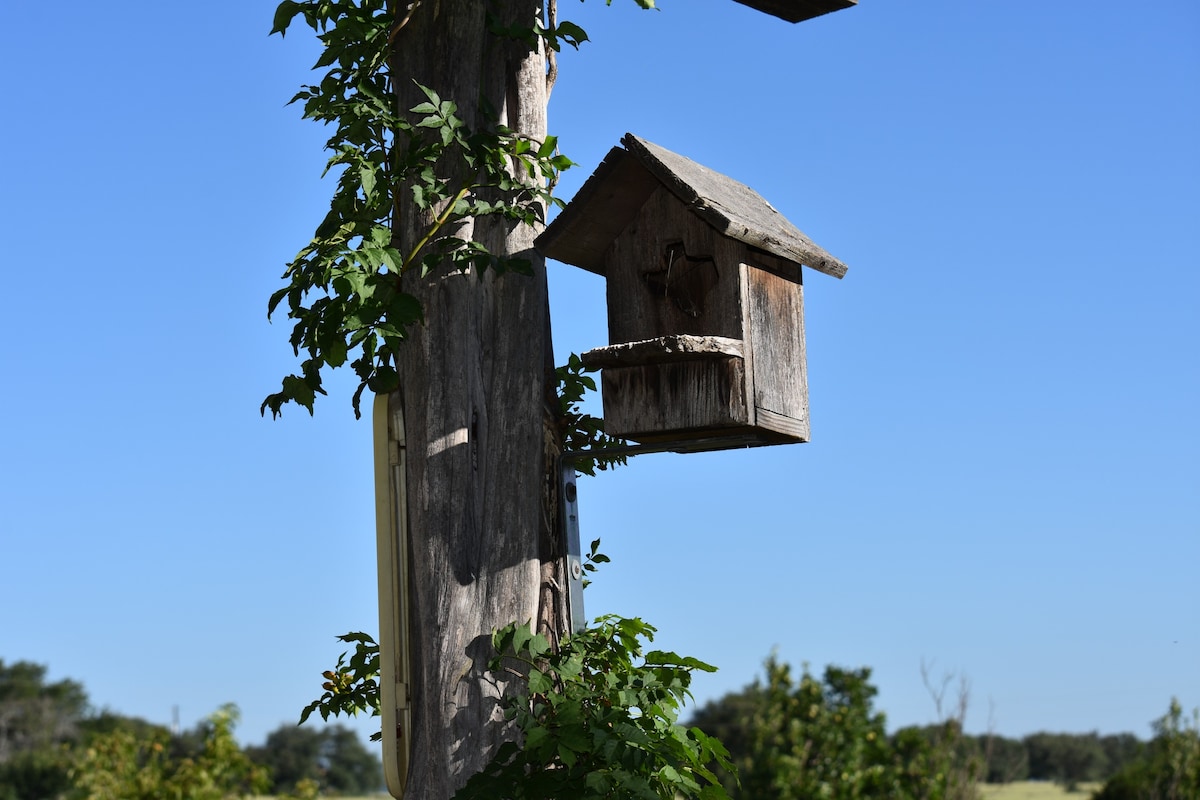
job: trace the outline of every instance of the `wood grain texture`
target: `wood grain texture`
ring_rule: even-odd
[[[756,424],[794,436],[803,441],[808,441],[808,399],[803,310],[803,284],[743,263],[741,267],[748,346],[752,361],[752,392]]]
[[[748,419],[748,410],[743,359],[734,357],[685,360],[647,366],[617,367],[604,370],[602,374],[606,430],[613,435],[640,441],[667,431],[694,437],[716,430],[746,426]]]
[[[710,224],[719,233],[787,259],[839,278],[845,275],[848,267],[815,243],[785,218],[759,194],[744,184],[667,149],[627,133],[622,141],[626,148],[693,212]]]
[[[724,241],[704,221],[686,211],[669,191],[660,186],[648,198],[633,220],[611,243],[605,255],[610,345],[676,334],[741,338],[741,316],[736,259],[730,260]],[[680,246],[686,255],[711,259],[712,276],[707,290],[688,306],[682,306],[675,295],[662,287],[680,279],[670,259],[672,245]]]
[[[583,364],[590,369],[627,366],[640,366],[684,360],[691,360],[709,358],[744,357],[744,349],[742,340],[725,337],[707,336],[670,335],[651,339],[612,345],[587,351],[580,356]]]
[[[523,255],[533,263],[534,276],[451,273],[405,276],[402,287],[422,302],[426,324],[412,328],[399,358],[409,457],[407,482],[412,596],[413,740],[406,798],[444,800],[487,763],[497,747],[514,733],[502,720],[497,701],[505,682],[486,672],[492,630],[515,621],[537,620],[548,632],[560,632],[566,619],[553,584],[564,585],[552,521],[557,515],[550,475],[557,446],[547,419],[552,360],[544,263],[533,247],[534,229],[485,220],[465,222],[454,234],[485,243],[493,252]],[[484,2],[421,3],[396,40],[391,65],[394,74],[404,76],[397,87],[399,109],[410,108],[423,100],[414,81],[458,102],[468,125],[482,124],[472,108],[477,97],[498,111],[504,124],[531,137],[543,138],[546,127],[545,62],[543,54],[489,34]],[[533,24],[541,11],[537,0],[500,0],[486,5],[500,25]],[[395,228],[406,249],[417,241],[429,218],[404,216]]]
[[[614,147],[568,205],[536,240],[537,247],[547,256],[606,276],[613,260],[605,255],[606,246],[625,231],[657,185],[667,188],[693,214],[699,216],[717,232],[796,264],[800,264],[839,278],[846,274],[847,266],[819,246],[748,186],[665,148],[629,133],[621,140],[626,149]]]

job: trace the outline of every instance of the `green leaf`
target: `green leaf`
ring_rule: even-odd
[[[378,368],[370,380],[366,381],[369,389],[377,394],[383,394],[394,391],[400,387],[399,377],[394,368],[385,365]]]
[[[398,293],[389,304],[387,310],[387,320],[399,329],[411,324],[422,321],[423,317],[423,311],[419,301],[414,297],[406,293]]]
[[[301,377],[290,375],[283,379],[283,393],[290,399],[309,410],[311,416],[313,410],[313,405],[315,398],[315,392]]]
[[[533,633],[530,625],[524,625],[514,628],[511,645],[515,654],[520,655],[525,651],[526,646],[532,637]]]
[[[284,37],[288,28],[297,13],[299,13],[300,3],[289,0],[285,0],[277,6],[274,17],[273,25],[270,34],[278,33]]]
[[[534,694],[544,694],[550,692],[553,688],[553,681],[541,670],[534,669],[530,671],[528,678],[528,687],[530,692]]]
[[[428,99],[433,104],[435,112],[437,107],[441,105],[441,98],[435,91],[415,81],[413,82],[418,88]]]
[[[369,165],[364,165],[359,169],[361,183],[365,197],[370,200],[375,191],[377,175],[374,167]]]
[[[589,41],[587,34],[582,28],[575,24],[570,22],[565,21],[559,23],[555,30],[556,36],[571,44],[574,48],[578,49],[583,42]]]
[[[345,361],[347,354],[347,348],[345,340],[339,336],[329,341],[326,345],[323,351],[325,360],[331,367],[340,367]]]

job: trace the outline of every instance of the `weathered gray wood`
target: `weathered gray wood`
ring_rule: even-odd
[[[756,423],[765,444],[800,443],[809,441],[809,427],[807,419],[800,419],[776,413],[763,408],[755,408]],[[776,432],[777,437],[768,437],[766,431]]]
[[[608,273],[607,288],[610,344],[653,338],[665,334],[714,335],[741,339],[741,312],[739,303],[737,261],[723,257],[722,239],[698,217],[682,211],[676,198],[660,185],[648,198],[635,217],[612,242],[605,255]],[[691,279],[682,263],[687,257],[713,259],[703,270],[713,273],[707,281],[698,282]],[[681,305],[679,294],[664,289],[681,281],[694,283],[691,303]]]
[[[538,238],[537,246],[545,256],[602,275],[606,274],[604,255],[609,245],[633,220],[650,194],[660,186],[658,180],[624,149],[615,146],[575,195],[573,199],[557,216],[548,230],[554,229],[552,234]]]
[[[587,351],[580,356],[583,364],[590,369],[627,366],[642,366],[682,360],[710,358],[744,357],[743,341],[727,337],[678,335],[671,335],[651,339],[612,345]]]
[[[492,629],[516,621],[537,620],[548,633],[562,632],[565,623],[559,586],[566,586],[553,529],[555,476],[550,463],[557,448],[546,400],[552,375],[545,265],[533,248],[533,229],[485,219],[464,224],[455,235],[483,242],[496,252],[521,254],[533,262],[534,276],[483,274],[406,275],[402,287],[422,301],[426,324],[414,327],[398,358],[409,455],[407,484],[412,596],[413,737],[411,765],[405,797],[415,800],[445,800],[489,760],[499,744],[514,733],[502,720],[496,703],[503,679],[486,673]],[[495,108],[506,126],[539,139],[546,133],[545,57],[514,41],[490,35],[485,13],[496,13],[500,25],[533,25],[541,9],[538,0],[501,0],[491,3],[420,3],[396,39],[391,66],[397,80],[398,108],[407,109],[424,100],[416,82],[456,101],[469,126],[478,124],[472,105],[477,98]],[[406,249],[416,242],[428,220],[403,215],[395,228]]]
[[[742,4],[794,23],[813,18],[831,12],[848,8],[857,4],[857,0],[735,0]]]
[[[803,314],[803,285],[748,264],[741,264],[748,351],[753,362],[752,379],[756,424],[807,441],[809,437],[808,418],[808,399]]]
[[[748,411],[743,360],[735,357],[686,360],[654,365],[610,368],[602,371],[606,431],[616,436],[640,441],[652,439],[666,430],[678,438],[678,432],[692,432],[698,437],[716,430],[746,426],[748,419]]]
[[[659,183],[675,195],[684,205],[719,232],[795,264],[800,264],[840,278],[847,272],[847,266],[817,245],[749,187],[673,152],[628,133],[621,141],[627,149],[614,148],[569,204],[535,242],[546,256],[605,276],[614,259],[605,256],[607,246],[625,230]]]
[[[626,134],[622,141],[626,148],[686,205],[722,234],[824,273],[840,278],[845,275],[848,267],[816,244],[786,219],[759,194],[743,184],[680,155],[631,134]]]

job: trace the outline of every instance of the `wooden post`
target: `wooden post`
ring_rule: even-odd
[[[533,250],[534,228],[507,225],[486,219],[467,220],[454,235],[485,243],[494,254],[519,254],[533,262],[534,276],[454,273],[406,276],[404,289],[422,302],[426,323],[413,327],[398,364],[403,386],[391,401],[402,403],[406,428],[412,689],[412,742],[405,798],[444,800],[489,761],[498,745],[511,735],[496,704],[504,679],[486,674],[492,629],[517,621],[534,621],[553,638],[565,630],[563,562],[555,531],[556,446],[551,422],[553,369],[544,260]],[[496,110],[503,124],[536,140],[546,136],[546,55],[516,41],[492,35],[484,13],[497,14],[499,25],[533,25],[542,11],[538,0],[420,3],[395,39],[391,63],[401,110],[424,101],[415,82],[457,101],[467,125],[482,125],[475,99]],[[409,247],[429,220],[400,216],[395,231]]]

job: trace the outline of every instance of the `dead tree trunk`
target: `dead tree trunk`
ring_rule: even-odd
[[[558,633],[564,625],[560,556],[555,535],[552,404],[552,361],[545,266],[531,244],[538,230],[488,217],[467,221],[454,235],[485,243],[494,253],[519,254],[533,262],[535,275],[452,272],[405,276],[404,289],[422,302],[426,323],[414,327],[400,355],[401,392],[407,426],[413,692],[413,732],[406,798],[444,800],[484,765],[507,735],[496,706],[500,686],[486,671],[492,629],[514,622],[536,621],[544,631]],[[393,41],[392,68],[401,110],[425,101],[414,81],[459,104],[459,113],[472,128],[485,123],[479,108],[492,108],[503,125],[540,140],[546,133],[546,56],[520,42],[494,36],[484,17],[489,11],[502,24],[532,25],[541,12],[539,0],[422,0]],[[400,218],[395,233],[411,244],[430,219]]]

